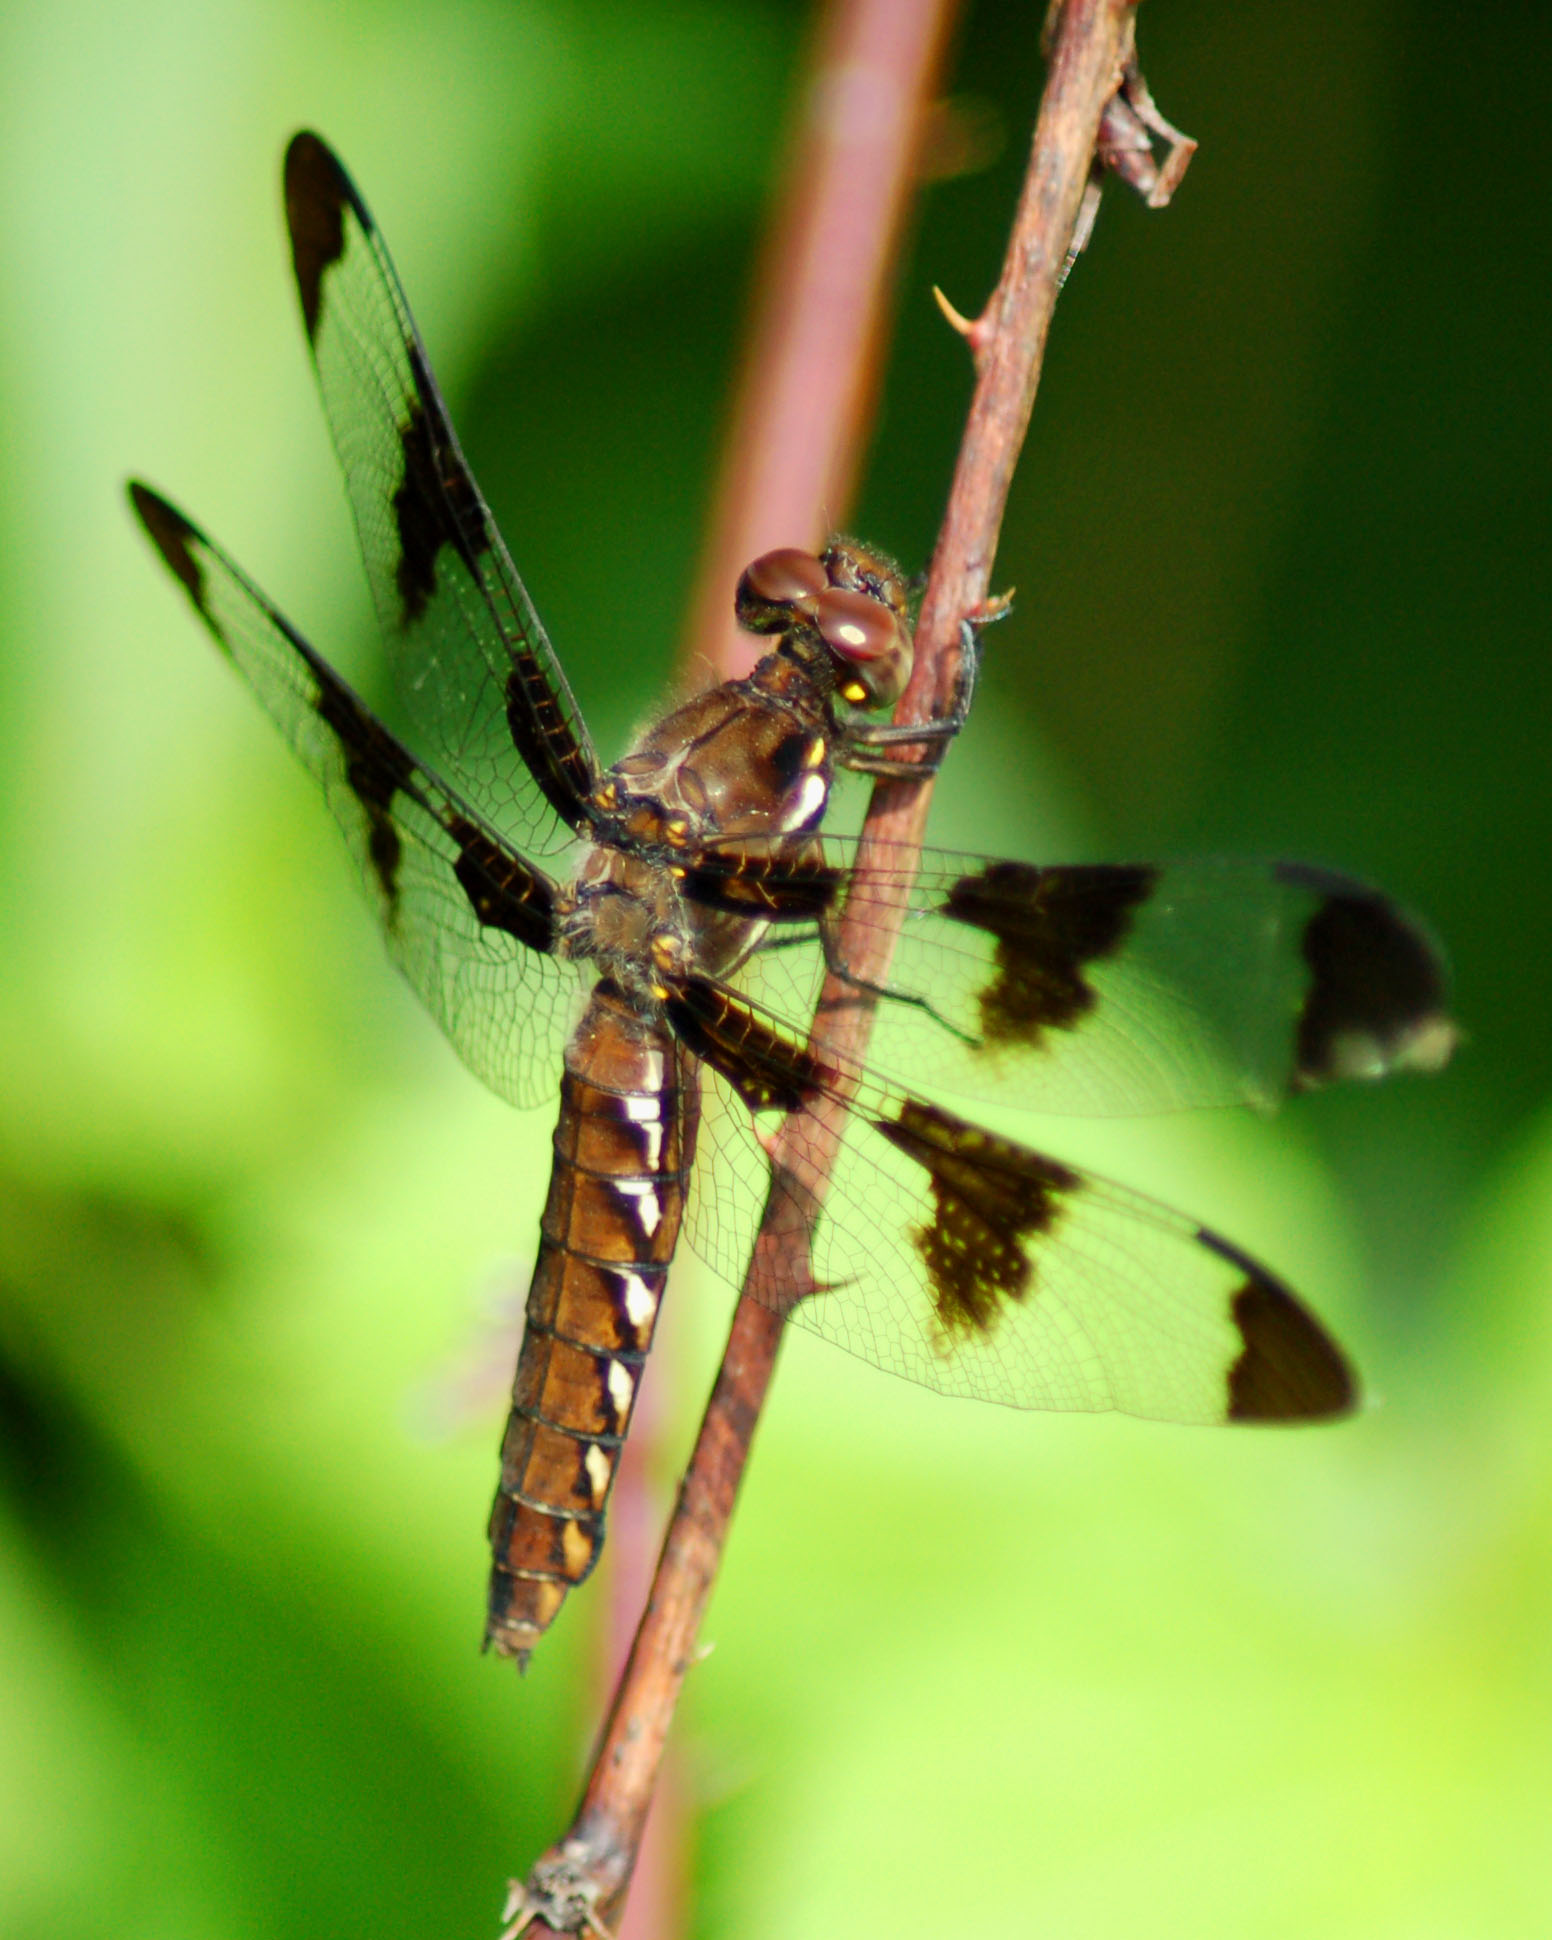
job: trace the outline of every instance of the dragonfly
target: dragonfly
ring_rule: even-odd
[[[1441,1067],[1455,1042],[1440,951],[1419,922],[1365,883],[1305,864],[1225,861],[1055,865],[895,848],[856,870],[857,843],[822,828],[837,771],[920,779],[964,724],[976,661],[973,626],[954,705],[925,726],[879,721],[905,688],[913,653],[908,587],[891,561],[850,540],[770,552],[747,567],[734,593],[738,619],[770,647],[751,672],[667,709],[622,759],[606,767],[462,451],[385,243],[352,178],[317,134],[299,132],[285,154],[284,200],[302,319],[390,663],[426,758],[410,751],[218,545],[163,495],[132,480],[133,511],[200,618],[324,790],[396,963],[472,1071],[516,1106],[560,1098],[553,1158],[492,1511],[485,1646],[522,1666],[603,1547],[607,1506],[679,1236],[732,1285],[743,1284],[762,1210],[781,1194],[801,1243],[758,1269],[747,1291],[797,1324],[930,1389],[1024,1408],[1125,1413],[1179,1423],[1306,1422],[1349,1413],[1359,1390],[1345,1353],[1279,1275],[1198,1219],[978,1124],[937,1095],[1010,1102],[1044,1114],[1130,1115],[1280,1098],[1333,1081]],[[829,1048],[809,1027],[825,976],[875,1011],[867,1062]],[[842,1124],[833,1163],[772,1165],[775,1126]],[[885,981],[868,982],[848,960],[873,925],[898,932]]]

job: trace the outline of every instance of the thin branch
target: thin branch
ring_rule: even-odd
[[[531,1917],[528,1933],[608,1931],[623,1905],[667,1734],[716,1573],[752,1437],[774,1369],[784,1320],[752,1296],[751,1286],[791,1277],[791,1260],[803,1257],[844,1126],[845,1106],[826,1104],[786,1120],[772,1147],[773,1188],[722,1363],[679,1494],[650,1597],[572,1831],[539,1862],[513,1908],[543,1909],[553,1924]],[[1000,281],[982,315],[962,328],[976,361],[977,385],[916,631],[917,665],[895,719],[915,724],[943,713],[955,686],[963,617],[986,610],[992,563],[1015,464],[1032,408],[1049,327],[1093,161],[1103,113],[1125,78],[1135,0],[1066,0],[1052,32],[1047,73],[1030,161]],[[894,940],[882,936],[881,900],[866,895],[870,921],[856,932],[843,929],[838,956],[849,968],[845,985],[826,979],[812,1035],[833,1070],[857,1070],[865,1054],[872,1012],[857,1000],[858,984],[884,981]],[[920,842],[931,784],[890,781],[877,785],[865,824],[857,869]]]

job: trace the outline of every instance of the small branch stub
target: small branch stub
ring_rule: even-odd
[[[1168,205],[1186,172],[1199,144],[1168,121],[1158,108],[1136,58],[1134,19],[1127,28],[1120,85],[1104,108],[1084,196],[1062,274],[1063,282],[1093,234],[1106,175],[1113,172],[1155,211]],[[1061,17],[1063,0],[1054,0],[1046,21],[1043,38],[1047,52]],[[1162,160],[1154,158],[1155,139],[1165,144]]]
[[[1095,165],[1118,174],[1154,210],[1167,206],[1194,156],[1198,143],[1168,122],[1156,105],[1137,64],[1134,52],[1126,64],[1122,87],[1108,104],[1102,118]],[[1155,137],[1165,143],[1163,161],[1155,162],[1153,150]]]

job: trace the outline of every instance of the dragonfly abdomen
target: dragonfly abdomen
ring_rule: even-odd
[[[603,1544],[605,1513],[682,1218],[693,1140],[695,1092],[684,1087],[683,1061],[663,1025],[636,1012],[610,984],[600,984],[568,1046],[550,1187],[501,1458],[501,1478],[488,1526],[493,1558],[485,1645],[523,1664],[573,1586],[590,1574]]]

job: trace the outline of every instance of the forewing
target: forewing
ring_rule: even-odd
[[[732,994],[704,984],[686,1000],[695,1022],[681,1030],[719,1082],[702,1123],[700,1164],[687,1225],[693,1247],[733,1285],[741,1284],[772,1174],[757,1111],[803,1099],[784,1136],[786,1243],[751,1283],[755,1296],[803,1326],[880,1367],[946,1393],[1026,1408],[1119,1412],[1187,1423],[1326,1418],[1350,1410],[1356,1382],[1339,1348],[1280,1279],[1216,1233],[1157,1202],[979,1128],[905,1091],[825,1067],[770,1019]],[[819,1142],[837,1124],[841,1135],[827,1183],[820,1187]]]
[[[507,840],[527,854],[553,855],[582,823],[597,764],[567,683],[459,446],[389,254],[364,202],[330,148],[305,131],[291,142],[285,163],[285,198],[300,302],[330,431],[344,472],[374,602],[404,700],[453,778]]]
[[[1400,1068],[1436,1069],[1453,1047],[1443,964],[1425,930],[1387,898],[1351,878],[1294,864],[1222,861],[1044,867],[935,852],[888,855],[851,892],[845,920],[853,935],[895,917],[899,936],[877,1008],[869,1061],[892,1075],[1052,1113],[1137,1114],[1245,1101],[1267,1108],[1288,1093],[1346,1077],[1377,1077]],[[806,857],[713,848],[695,862],[686,881],[692,898],[773,920],[743,980],[761,1002],[793,1021],[811,1017],[825,965],[824,930],[837,928],[855,862],[854,844],[828,836]]]
[[[579,983],[574,967],[554,955],[556,885],[494,835],[468,806],[416,760],[239,569],[176,508],[138,482],[130,487],[133,505],[145,528],[218,644],[239,669],[323,790],[351,850],[396,962],[476,1074],[516,1105],[531,1105],[555,1090],[564,1035],[576,1006]]]

